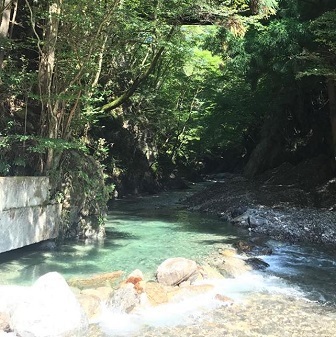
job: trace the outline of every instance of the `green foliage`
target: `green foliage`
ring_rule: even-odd
[[[35,166],[38,162],[37,157],[46,153],[48,149],[52,149],[61,154],[64,150],[76,149],[84,152],[84,153],[88,151],[86,147],[81,143],[77,141],[73,141],[71,142],[60,139],[45,138],[36,136],[15,134],[3,135],[0,134],[0,175],[6,176],[9,175],[20,175],[25,170],[31,174],[36,175],[40,174],[39,169]],[[35,157],[35,161],[31,159]]]
[[[306,131],[295,132],[302,129],[306,100],[299,108],[297,102],[310,91],[313,98],[320,87],[314,80],[298,80],[298,74],[334,76],[336,16],[332,2],[311,0],[309,4],[296,0],[238,0],[228,1],[212,0],[182,1],[118,0],[80,1],[62,1],[58,18],[57,37],[54,42],[50,40],[50,28],[49,2],[28,2],[20,4],[17,21],[12,38],[5,38],[6,54],[0,77],[0,119],[1,133],[0,174],[30,173],[41,174],[41,168],[31,166],[31,158],[41,166],[49,162],[52,167],[48,173],[59,170],[60,180],[69,175],[72,188],[77,190],[82,183],[83,196],[89,200],[105,200],[108,194],[104,192],[99,198],[95,186],[98,182],[92,178],[94,165],[85,165],[88,156],[98,162],[102,172],[98,179],[109,180],[116,169],[128,174],[128,165],[117,168],[123,154],[114,152],[113,144],[108,144],[108,139],[124,140],[116,134],[122,131],[110,125],[118,124],[134,134],[133,151],[141,150],[148,161],[147,167],[154,168],[158,175],[168,173],[176,167],[198,167],[204,156],[214,153],[220,156],[222,152],[231,147],[242,153],[249,152],[262,135],[261,125],[268,120],[277,121],[279,137],[288,148],[293,137],[303,137]],[[41,61],[49,46],[55,61],[48,88],[42,87]],[[74,166],[73,172],[63,160],[70,153],[80,153],[82,167]],[[113,112],[103,108],[112,102]],[[92,130],[95,126],[103,129],[98,134]]]
[[[227,149],[233,148],[245,155],[249,155],[261,138],[275,139],[271,141],[281,144],[283,153],[306,146],[308,137],[316,137],[325,121],[325,113],[321,114],[320,121],[316,120],[312,111],[317,107],[309,105],[305,90],[314,96],[321,89],[321,85],[314,81],[300,81],[296,79],[297,75],[305,66],[305,62],[299,57],[304,51],[313,46],[313,40],[309,30],[310,23],[301,16],[301,8],[296,1],[280,1],[279,15],[267,21],[253,22],[244,36],[239,37],[225,29],[218,30],[217,35],[207,40],[205,46],[222,57],[222,77],[213,82],[209,81],[209,85],[204,93],[210,104],[205,103],[201,121],[202,128],[200,153],[220,156]],[[328,22],[324,27],[331,27],[330,31],[334,32],[332,25]],[[325,39],[335,40],[330,36]],[[319,41],[320,46],[323,41]]]
[[[336,9],[325,13],[313,21],[310,26],[310,29],[316,43],[318,44],[304,51],[297,57],[301,60],[306,61],[306,69],[302,70],[298,75],[299,77],[312,75],[330,77],[336,77],[335,65],[336,61]]]

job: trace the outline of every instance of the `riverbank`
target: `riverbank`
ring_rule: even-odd
[[[229,221],[238,226],[246,228],[252,233],[290,242],[308,242],[326,245],[336,248],[336,178],[332,178],[332,172],[327,172],[316,164],[306,168],[283,164],[283,165],[252,180],[247,179],[240,175],[232,174],[221,174],[210,176],[209,180],[213,181],[212,185],[199,192],[187,198],[184,202],[190,210],[215,214],[225,221]]]

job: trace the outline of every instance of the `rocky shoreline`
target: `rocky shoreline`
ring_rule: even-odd
[[[201,191],[187,198],[184,202],[190,210],[214,214],[221,218],[260,236],[265,236],[280,240],[291,242],[307,242],[325,245],[333,249],[336,247],[336,179],[330,179],[322,182],[311,177],[311,183],[308,176],[298,181],[294,170],[294,178],[284,175],[284,169],[276,169],[279,171],[272,171],[254,180],[247,179],[240,175],[230,174],[222,174],[209,177],[213,184]]]
[[[141,270],[136,270],[127,276],[121,271],[93,275],[89,278],[66,280],[57,272],[51,272],[42,276],[31,286],[0,286],[0,336],[15,337],[59,337],[106,336],[99,324],[104,316],[108,315],[108,321],[113,320],[113,314],[140,314],[145,310],[150,310],[164,304],[173,303],[179,303],[193,297],[208,294],[212,300],[217,302],[219,306],[225,306],[233,304],[234,300],[220,293],[213,284],[214,280],[220,280],[237,277],[252,270],[247,260],[238,255],[236,250],[223,247],[208,257],[207,261],[200,264],[192,260],[179,257],[167,259],[158,266],[156,274],[156,280],[145,280]]]

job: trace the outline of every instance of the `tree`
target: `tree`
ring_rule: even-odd
[[[204,26],[218,25],[232,28],[238,32],[245,29],[246,24],[253,21],[274,13],[277,1],[263,0],[251,2],[246,0],[224,1],[180,1],[118,0],[80,1],[44,0],[34,1],[26,0],[17,7],[17,1],[2,0],[1,38],[6,44],[1,63],[1,138],[0,145],[2,149],[0,156],[4,174],[45,174],[55,177],[55,186],[72,186],[70,182],[71,169],[83,174],[81,183],[91,186],[89,182],[93,165],[90,158],[106,158],[108,135],[103,134],[98,139],[91,130],[96,123],[103,126],[111,125],[113,132],[118,133],[120,128],[113,129],[116,124],[128,132],[130,138],[135,138],[130,143],[147,158],[149,168],[162,164],[156,157],[166,155],[173,165],[185,166],[196,162],[200,147],[200,137],[207,134],[200,122],[205,121],[201,114],[210,116],[214,109],[208,97],[214,98],[215,86],[210,83],[219,82],[219,57],[215,57],[198,44],[196,49],[190,46],[197,40],[184,24]],[[92,201],[97,190],[84,190],[83,199]],[[71,158],[77,158],[77,165],[69,165]],[[90,175],[80,170],[80,165],[90,171]],[[102,171],[98,169],[99,179],[104,180]],[[154,158],[149,161],[146,151]],[[188,57],[194,57],[194,62],[188,61]],[[152,151],[150,142],[157,151]]]
[[[301,72],[299,76],[321,76],[325,77],[329,103],[331,131],[332,136],[331,147],[336,160],[336,72],[334,67],[336,60],[336,10],[326,12],[320,16],[311,23],[311,30],[317,43],[315,50],[305,51],[300,57],[309,61],[308,69]]]

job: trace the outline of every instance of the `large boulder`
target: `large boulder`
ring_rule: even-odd
[[[172,286],[178,285],[185,281],[189,281],[192,283],[200,274],[198,266],[196,262],[192,260],[180,257],[175,258],[170,258],[166,260],[158,267],[156,275],[158,282],[165,285]]]
[[[22,337],[72,337],[85,335],[88,328],[88,321],[80,304],[63,277],[59,273],[51,272],[40,277],[31,288],[28,295],[20,302],[12,312],[11,321],[11,327],[16,333]]]

